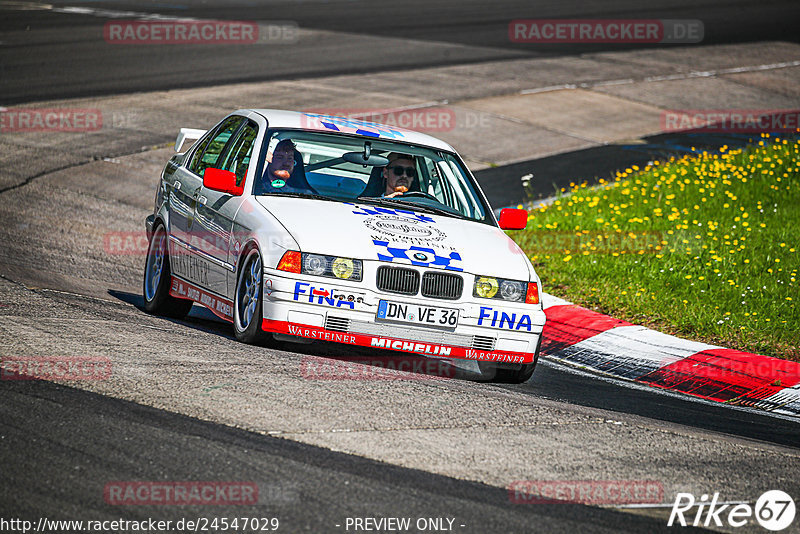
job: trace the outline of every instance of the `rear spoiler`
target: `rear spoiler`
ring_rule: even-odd
[[[175,153],[181,153],[181,150],[184,144],[187,140],[195,141],[199,139],[202,135],[206,133],[206,130],[195,129],[187,128],[181,128],[177,136],[175,143]]]

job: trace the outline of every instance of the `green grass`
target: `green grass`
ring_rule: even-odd
[[[800,361],[800,292],[797,282],[800,259],[800,140],[771,138],[764,134],[759,142],[744,150],[723,150],[719,153],[657,162],[641,170],[636,167],[617,174],[616,180],[596,186],[574,185],[551,205],[532,209],[526,230],[510,233],[531,258],[547,292],[610,315],[676,335],[752,352]]]

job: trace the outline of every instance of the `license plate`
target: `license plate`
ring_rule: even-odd
[[[413,304],[380,300],[377,313],[377,320],[415,324],[433,327],[453,329],[458,325],[459,309]]]

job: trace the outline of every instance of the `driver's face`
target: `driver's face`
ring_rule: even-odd
[[[414,180],[414,178],[407,176],[407,167],[415,168],[415,163],[411,160],[403,158],[395,159],[384,169],[383,174],[386,180],[386,194],[390,194],[396,191],[397,186],[404,186],[409,190]],[[403,174],[397,175],[394,170],[395,167],[402,167],[404,170]]]
[[[270,172],[273,173],[278,170],[284,170],[291,174],[295,166],[294,151],[290,149],[288,150],[278,150],[273,153],[271,161],[269,165]]]

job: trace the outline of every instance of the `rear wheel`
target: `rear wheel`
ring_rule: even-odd
[[[541,343],[541,334],[535,350],[533,361],[528,364],[500,364],[489,362],[478,362],[482,377],[489,382],[500,383],[510,383],[517,384],[525,382],[531,378],[535,369],[538,359]]]
[[[171,274],[166,231],[163,225],[158,225],[153,232],[148,248],[143,283],[144,308],[148,313],[176,318],[182,318],[188,314],[193,304],[191,300],[176,298],[169,294],[171,279]]]
[[[265,342],[268,338],[267,334],[262,329],[262,322],[263,318],[262,307],[263,267],[258,249],[253,248],[246,254],[238,277],[234,301],[234,331],[237,339],[246,343],[253,344]]]

